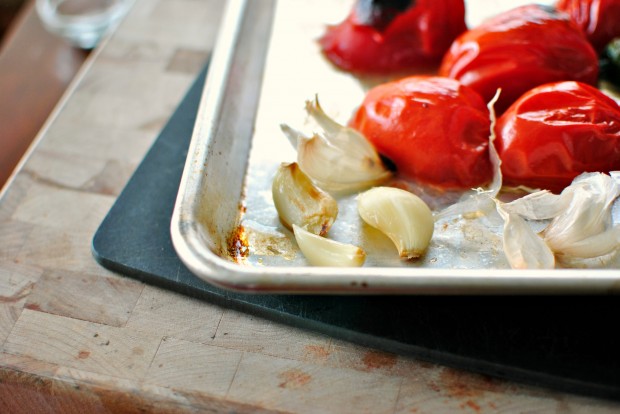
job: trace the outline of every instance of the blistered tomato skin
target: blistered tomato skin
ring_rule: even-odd
[[[370,140],[379,152],[393,162],[402,177],[441,189],[468,189],[483,185],[492,179],[492,170],[488,150],[490,127],[489,112],[484,102],[476,92],[454,80],[446,78],[415,76],[377,86],[369,91],[350,123],[352,127],[358,130]]]
[[[360,74],[386,74],[437,66],[455,38],[466,30],[465,17],[465,8],[463,0],[357,0],[355,6],[345,21],[335,26],[329,27],[319,42],[325,56],[336,66],[343,70]]]
[[[558,0],[556,7],[560,11],[568,13],[571,18],[582,30],[598,53],[602,52],[607,44],[617,37],[620,37],[620,0]]]
[[[620,169],[620,108],[617,103],[595,88],[578,82],[560,82],[541,86],[528,92],[516,102],[497,120],[495,144],[502,161],[501,167],[505,185],[524,185],[529,187],[547,189],[557,193],[570,184],[575,177],[583,172],[607,172]]]
[[[542,84],[558,81],[573,80],[595,85],[597,81],[598,71],[598,59],[595,51],[576,25],[563,13],[559,13],[551,8],[533,4],[516,8],[496,16],[484,22],[479,26],[466,32],[457,38],[444,58],[439,70],[440,75],[456,79],[480,93],[487,102],[491,100],[498,88],[502,89],[501,95],[495,107],[497,113],[501,113],[527,90]]]

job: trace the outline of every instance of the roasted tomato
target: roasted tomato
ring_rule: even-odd
[[[492,177],[492,168],[489,157],[488,144],[490,129],[489,111],[479,94],[455,80],[442,77],[413,76],[396,81],[379,85],[368,92],[363,103],[349,124],[366,136],[380,153],[392,161],[401,176],[442,189],[466,189],[486,184]]]
[[[602,52],[607,44],[612,41],[615,37],[620,37],[620,0],[559,0],[556,6],[558,10],[568,13],[573,21],[580,27],[591,43],[598,52]]]
[[[556,81],[573,80],[595,85],[598,74],[598,63],[597,54],[581,32],[566,14],[557,12],[550,8],[533,4],[513,9],[489,19],[476,28],[466,32],[457,38],[446,55],[440,67],[439,74],[456,79],[478,91],[487,102],[493,97],[499,87],[503,90],[495,108],[500,114],[513,102],[524,93],[535,86]]]
[[[338,25],[329,27],[319,42],[325,55],[332,63],[344,70],[364,74],[383,74],[400,72],[413,68],[420,68],[438,64],[454,39],[466,29],[465,18],[465,8],[463,0],[357,0],[356,4],[346,20]]]
[[[522,185],[559,192],[582,172],[607,172],[620,169],[620,108],[616,102],[597,89],[582,83],[567,81],[540,86],[526,93],[516,102],[498,119],[495,130],[497,137],[495,143],[502,162],[502,169],[505,185]]]

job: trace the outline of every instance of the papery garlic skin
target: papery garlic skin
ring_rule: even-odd
[[[317,125],[322,131],[307,135],[285,124],[280,125],[282,130],[289,140],[297,149],[297,161],[301,169],[322,189],[332,192],[348,192],[360,190],[379,184],[389,178],[392,174],[384,165],[379,155],[372,145],[363,135],[351,128],[346,127],[336,122],[324,113],[317,100],[306,102],[306,109]]]
[[[519,214],[510,212],[504,208],[500,202],[497,202],[497,211],[504,220],[503,235],[503,247],[505,255],[512,269],[553,269],[555,266],[555,258],[553,253],[541,237],[535,233],[528,223]]]
[[[359,267],[364,264],[366,256],[364,250],[359,247],[349,244],[342,243],[316,235],[305,230],[294,224],[293,229],[296,241],[301,251],[310,265],[317,266],[346,267]]]
[[[272,197],[281,222],[292,231],[293,225],[297,225],[314,234],[325,235],[331,227],[338,214],[338,205],[336,200],[329,194],[316,187],[296,163],[283,163],[278,169],[272,183]]]
[[[496,116],[494,106],[498,99],[501,93],[501,89],[498,89],[495,95],[487,105],[489,110],[490,124],[489,142],[488,144],[490,161],[493,168],[493,177],[491,183],[485,188],[477,188],[462,197],[460,201],[445,208],[433,214],[435,221],[459,215],[467,216],[488,215],[494,210],[495,206],[494,202],[502,187],[502,183],[503,179],[501,169],[501,160],[494,143],[496,138],[494,128],[496,121]]]
[[[612,228],[612,205],[620,194],[620,185],[610,176],[600,173],[587,173],[579,176],[561,194],[570,197],[570,203],[564,211],[555,217],[543,232],[544,240],[556,254],[577,258],[591,258],[609,254],[620,248],[617,241],[620,224]]]
[[[572,199],[572,194],[566,193],[558,195],[546,190],[540,190],[522,197],[509,203],[502,204],[502,208],[512,214],[517,214],[526,219],[531,220],[544,220],[556,217],[567,209]]]
[[[598,258],[602,259],[604,264],[604,256],[610,255],[616,253],[620,248],[620,224],[603,232],[575,242],[569,246],[565,246],[559,254],[563,262],[568,262],[577,259],[589,259]]]
[[[557,195],[545,190],[535,192],[509,203],[501,203],[497,198],[502,185],[501,162],[493,143],[495,137],[493,133],[489,137],[489,147],[491,160],[494,167],[494,178],[488,189],[476,189],[475,194],[469,194],[457,203],[434,214],[435,221],[458,215],[466,216],[478,213],[489,215],[493,203],[497,212],[504,220],[503,243],[505,255],[512,268],[554,268],[556,260],[565,265],[573,265],[585,260],[594,259],[600,264],[605,263],[605,258],[620,252],[620,224],[612,225],[612,205],[620,194],[620,172],[612,171],[608,175],[601,173],[585,173],[576,178],[561,194]],[[527,220],[538,222],[537,225],[551,220],[541,234],[536,234]],[[492,132],[495,120],[492,100],[489,104],[491,116]]]
[[[357,200],[359,215],[365,222],[386,234],[396,246],[401,258],[412,259],[419,258],[427,249],[434,231],[434,220],[431,210],[424,201],[414,194],[404,190],[388,187],[375,187],[359,195]]]
[[[620,224],[612,222],[612,210],[613,204],[620,194],[620,183],[612,177],[617,175],[613,172],[611,177],[602,173],[585,173],[579,176],[558,195],[545,191],[538,191],[506,204],[498,203],[498,211],[505,219],[507,214],[524,219],[537,221],[550,220],[541,233],[545,246],[537,246],[532,243],[521,243],[521,247],[514,247],[523,250],[518,254],[538,256],[545,247],[552,251],[558,262],[569,265],[579,265],[584,260],[595,259],[601,264],[605,264],[605,257],[620,252]],[[506,251],[507,257],[515,253]],[[505,231],[504,237],[505,241],[508,236]]]

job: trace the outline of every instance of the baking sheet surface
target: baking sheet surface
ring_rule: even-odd
[[[249,235],[251,254],[246,261],[252,265],[305,266],[305,260],[290,240],[292,235],[281,226],[271,199],[271,181],[280,162],[294,162],[297,154],[278,127],[283,122],[308,132],[304,102],[318,95],[324,110],[342,124],[346,124],[352,113],[362,101],[368,87],[381,80],[360,79],[347,73],[337,71],[322,57],[316,41],[324,31],[325,25],[337,22],[350,11],[351,1],[280,1],[277,6],[272,36],[250,160],[246,194],[247,210],[243,218],[243,225]],[[389,266],[454,268],[509,268],[502,249],[501,229],[504,222],[498,217],[476,220],[446,220],[438,223],[428,252],[420,261],[398,261],[392,241],[363,223],[357,214],[356,194],[339,198],[339,216],[329,233],[330,238],[364,247],[368,254],[366,266]],[[468,6],[469,23],[473,24],[501,9],[513,7],[518,1],[469,1]]]
[[[316,41],[324,31],[326,25],[338,23],[349,13],[353,0],[289,0],[276,2],[253,133],[251,137],[247,168],[240,202],[239,228],[228,230],[231,234],[240,229],[245,246],[242,250],[219,249],[220,259],[208,253],[201,260],[209,262],[191,266],[200,277],[219,283],[233,271],[235,280],[230,287],[266,290],[291,289],[341,291],[362,282],[351,269],[344,271],[310,268],[298,249],[291,232],[280,223],[271,197],[271,182],[280,163],[296,161],[296,152],[280,129],[281,122],[309,133],[304,103],[317,95],[326,113],[339,122],[345,124],[370,87],[384,79],[362,79],[345,72],[337,71],[323,58]],[[471,282],[471,291],[489,290],[501,293],[544,284],[546,292],[557,280],[558,292],[568,287],[572,291],[615,290],[620,282],[620,257],[615,258],[606,268],[584,272],[566,270],[537,273],[518,279],[521,274],[510,270],[502,249],[501,229],[503,221],[495,215],[474,220],[452,219],[437,222],[433,238],[426,254],[418,261],[400,261],[391,241],[378,231],[362,223],[358,214],[354,195],[338,196],[339,216],[328,235],[332,239],[361,246],[368,253],[364,269],[360,274],[366,284],[375,286],[383,275],[389,289],[407,288],[413,280],[417,292],[428,269],[445,270],[441,284],[445,289],[466,292],[472,268],[483,278]],[[467,20],[470,28],[488,16],[529,1],[479,1],[467,1]],[[502,270],[494,273],[506,280],[493,281],[489,270]],[[344,274],[348,275],[346,283],[333,282]],[[205,160],[196,160],[195,165],[209,162],[208,155]],[[181,257],[189,256],[184,249],[178,249]],[[616,207],[615,220],[619,220],[620,211]],[[202,180],[199,185],[208,186],[208,180]],[[432,206],[434,199],[426,197]],[[432,291],[446,291],[440,287]],[[302,281],[298,278],[315,278]],[[398,276],[389,280],[388,275]]]

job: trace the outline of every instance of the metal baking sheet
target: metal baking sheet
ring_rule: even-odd
[[[369,87],[385,79],[362,79],[335,70],[322,57],[316,41],[327,24],[341,21],[351,8],[351,0],[260,0],[231,0],[228,4],[206,82],[171,224],[172,239],[178,255],[191,271],[199,277],[221,287],[248,292],[386,294],[532,294],[581,293],[600,294],[620,291],[620,258],[616,258],[604,268],[538,270],[511,270],[501,248],[501,222],[493,217],[474,220],[449,220],[437,223],[431,244],[423,259],[414,262],[400,260],[388,238],[361,222],[356,210],[355,195],[339,197],[339,216],[329,233],[329,238],[362,246],[367,252],[367,261],[362,268],[309,267],[296,245],[292,233],[280,224],[271,196],[272,177],[280,163],[295,161],[295,151],[278,128],[283,122],[303,130],[306,120],[304,102],[318,94],[326,113],[345,124]],[[517,5],[517,1],[491,2],[467,1],[469,27],[487,16]],[[620,211],[617,207],[614,214],[617,222]]]

